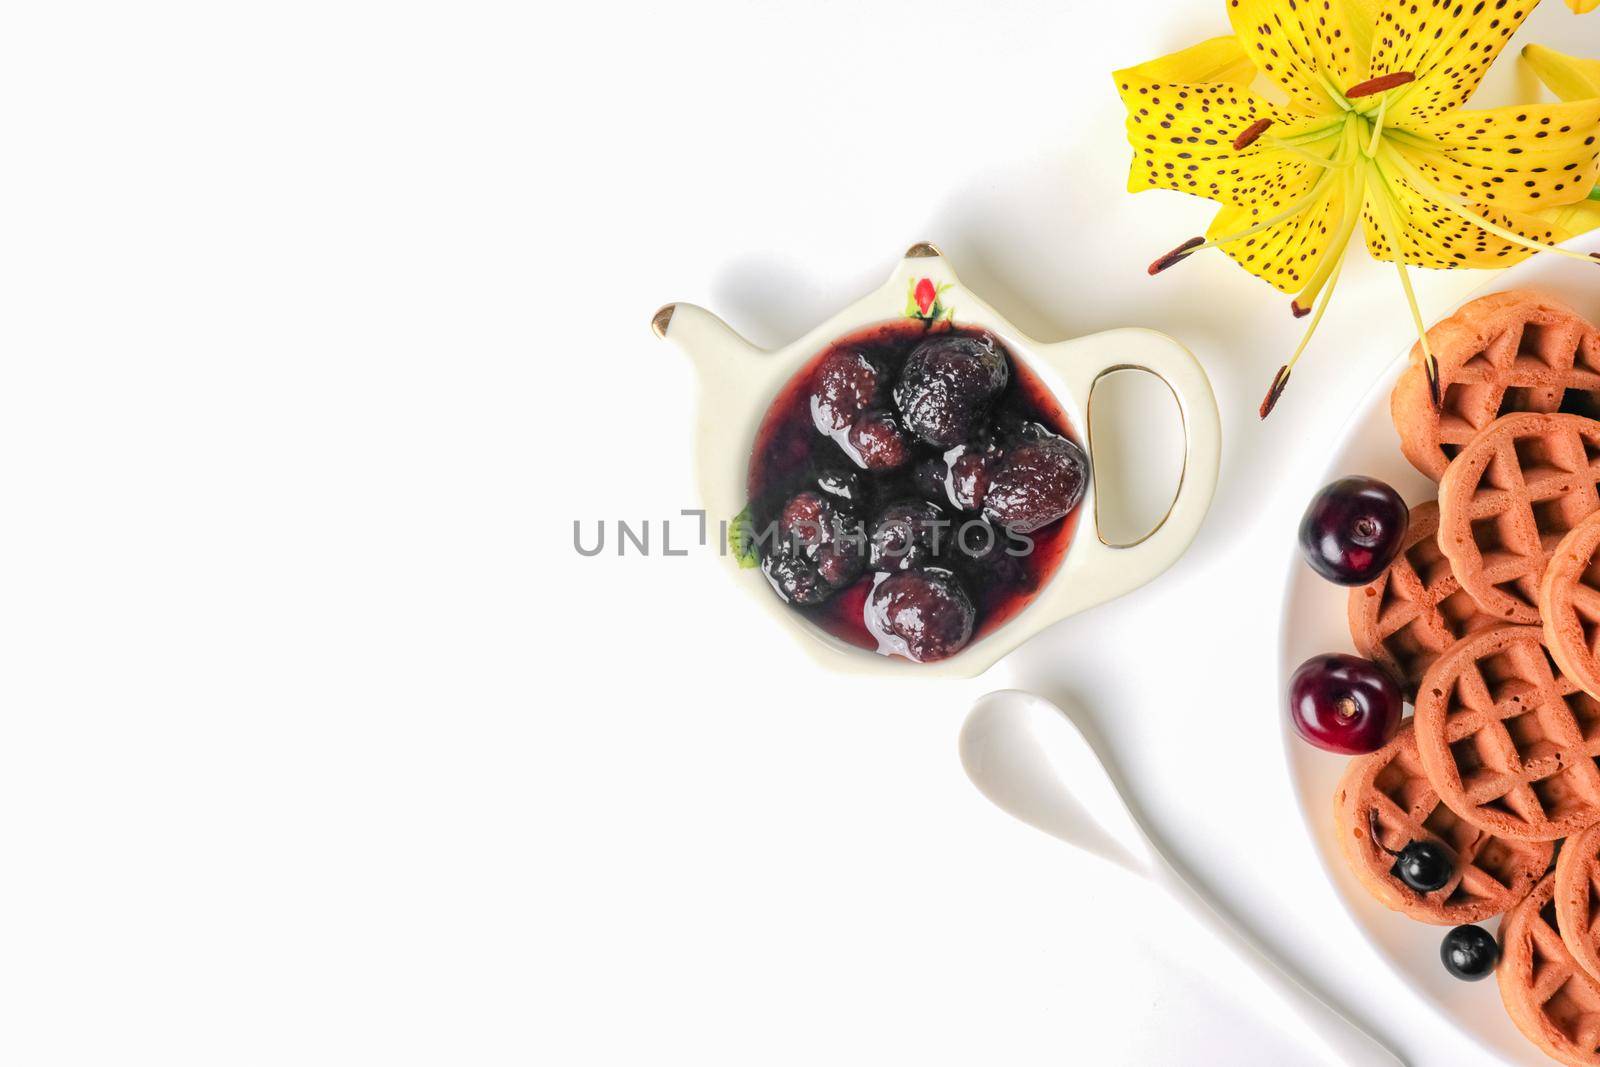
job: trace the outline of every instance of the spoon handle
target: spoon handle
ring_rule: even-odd
[[[1151,864],[1150,879],[1163,888],[1244,962],[1313,1035],[1338,1062],[1354,1067],[1403,1067],[1403,1061],[1359,1026],[1320,998],[1231,918],[1204,891],[1191,883],[1151,841],[1150,848],[1158,862]]]

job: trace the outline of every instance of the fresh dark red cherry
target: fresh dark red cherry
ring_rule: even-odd
[[[1337,584],[1349,586],[1365,585],[1380,576],[1398,554],[1408,525],[1409,510],[1397,492],[1383,481],[1366,477],[1345,477],[1323,488],[1310,502],[1299,529],[1300,548],[1309,565],[1321,576]]]
[[[1350,755],[1372,752],[1386,744],[1398,730],[1403,708],[1403,695],[1389,675],[1371,661],[1343,653],[1314,656],[1300,666],[1290,680],[1288,699],[1290,716],[1298,733],[1309,743],[1329,751]]]

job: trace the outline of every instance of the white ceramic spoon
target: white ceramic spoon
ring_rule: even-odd
[[[1333,1061],[1355,1067],[1393,1067],[1403,1061],[1315,994],[1231,920],[1165,856],[1134,815],[1102,761],[1069,713],[1037,695],[1008,689],[983,696],[968,715],[959,739],[960,758],[971,781],[996,805],[1019,820],[1151,881],[1163,889],[1253,970],[1310,1033]]]

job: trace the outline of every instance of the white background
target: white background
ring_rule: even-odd
[[[955,736],[972,697],[1011,684],[1083,700],[1151,823],[1239,914],[1417,1064],[1476,1063],[1480,1054],[1404,990],[1360,940],[1326,884],[1287,790],[1272,669],[1278,602],[1296,518],[1336,427],[1411,329],[1391,272],[1355,265],[1277,416],[1259,426],[1253,408],[1301,328],[1275,292],[1215,257],[1148,279],[1147,261],[1205,226],[1210,206],[1175,194],[1123,192],[1127,154],[1109,72],[1225,30],[1222,0],[874,4],[702,2],[679,4],[16,4],[0,37],[0,340],[0,1061],[19,1064],[1310,1063],[1235,966],[1155,898],[989,807],[960,773]],[[1170,331],[1205,360],[1224,410],[1225,466],[1211,519],[1189,555],[1156,585],[1050,630],[974,683],[874,683],[821,675],[709,558],[579,558],[572,521],[660,518],[690,506],[691,367],[646,327],[661,302],[706,304],[759,345],[779,346],[881,281],[907,244],[935,240],[964,279],[1030,334],[1049,339],[1131,324]],[[1600,52],[1600,23],[1549,2],[1519,38]],[[1430,316],[1485,279],[1460,274],[1418,280]],[[1489,96],[1503,102],[1519,79],[1506,59]]]

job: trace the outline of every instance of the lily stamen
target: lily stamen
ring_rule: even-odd
[[[1316,330],[1322,316],[1329,304],[1342,268],[1343,257],[1342,252],[1335,261],[1328,285],[1320,292],[1316,302],[1316,313],[1288,362],[1279,369],[1258,411],[1259,418],[1263,420],[1269,416],[1287,386],[1292,370],[1307,347]]]
[[[1302,133],[1273,139],[1273,143],[1283,146],[1299,146],[1313,143],[1333,137],[1342,135],[1345,121],[1341,118],[1329,125]]]
[[[1340,92],[1330,79],[1320,70],[1312,70],[1312,75],[1320,85],[1329,98],[1341,111],[1349,112],[1354,109],[1344,94]]]
[[[1236,137],[1232,144],[1233,149],[1237,151],[1242,150],[1259,138],[1264,131],[1272,125],[1272,118],[1261,118],[1254,122]]]
[[[1369,158],[1375,156],[1380,146],[1384,128],[1384,121],[1389,97],[1384,97],[1374,120],[1372,135],[1364,153]]]
[[[1336,159],[1324,156],[1320,156],[1291,142],[1279,141],[1271,137],[1265,137],[1260,142],[1264,147],[1287,152],[1313,165],[1323,168],[1332,168],[1340,165]]]
[[[1259,409],[1259,418],[1264,420],[1271,412],[1286,387],[1291,372],[1289,366],[1285,364],[1279,368]]]
[[[1245,239],[1270,228],[1300,213],[1323,195],[1324,188],[1334,172],[1330,169],[1316,180],[1306,194],[1278,213],[1243,230],[1232,234],[1211,238],[1197,237],[1191,239],[1154,261],[1149,268],[1149,274],[1154,275],[1166,270],[1198,251]]]
[[[1422,353],[1432,401],[1436,409],[1442,405],[1437,364],[1428,341],[1426,327],[1405,267],[1399,229],[1393,214],[1392,195],[1386,187],[1379,187],[1380,194],[1372,198],[1374,213],[1388,243],[1417,332]]]
[[[1415,81],[1416,75],[1410,72],[1396,72],[1368,79],[1346,90],[1343,95],[1348,99],[1358,98],[1383,92]]]
[[[1294,306],[1308,309],[1314,306],[1323,287],[1327,284],[1354,234],[1361,215],[1360,209],[1367,180],[1366,167],[1345,167],[1341,172],[1344,176],[1341,211],[1328,253],[1324,255],[1296,298]],[[1354,123],[1346,123],[1344,130],[1344,140],[1340,147],[1338,158],[1342,161],[1359,151],[1359,140]]]
[[[1204,237],[1193,237],[1151,263],[1148,269],[1149,275],[1153,276],[1166,270],[1185,259],[1195,251],[1206,243]]]
[[[1361,216],[1361,208],[1367,183],[1366,167],[1349,167],[1342,194],[1344,199],[1334,241],[1305,288],[1291,303],[1291,309],[1298,319],[1314,310],[1315,314],[1290,358],[1275,377],[1259,410],[1260,418],[1265,419],[1271,412],[1284,392],[1293,369],[1309,345],[1331,300],[1339,278],[1350,238]],[[1346,124],[1340,157],[1347,156],[1359,144],[1354,124]],[[1304,306],[1300,302],[1302,297],[1308,301]]]

